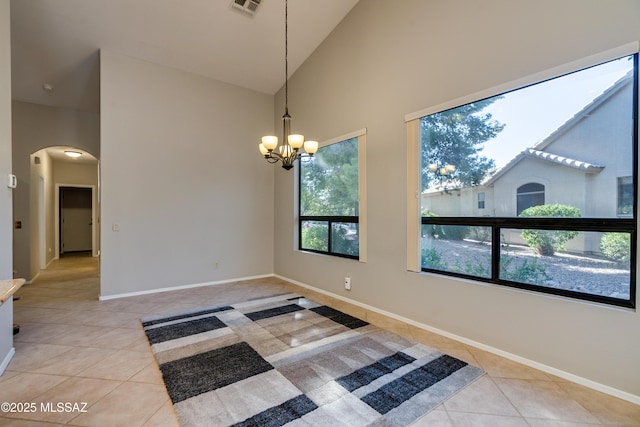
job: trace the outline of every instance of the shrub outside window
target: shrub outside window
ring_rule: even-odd
[[[346,139],[324,143],[309,161],[300,163],[299,172],[299,249],[301,250],[361,260],[361,247],[362,237],[361,232],[362,152],[364,136],[355,135]]]
[[[638,54],[632,54],[508,92],[421,116],[416,126],[419,143],[422,226],[418,245],[422,271],[462,277],[530,290],[626,307],[635,307],[636,283],[636,228],[638,76]]]

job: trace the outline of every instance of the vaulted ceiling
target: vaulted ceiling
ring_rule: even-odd
[[[12,99],[41,104],[94,112],[99,111],[99,49],[106,48],[142,59],[273,95],[284,83],[284,0],[262,0],[253,17],[232,7],[233,0],[11,0],[12,68]],[[289,6],[289,75],[293,73],[348,13],[358,0],[290,0]],[[48,84],[52,90],[42,89]]]

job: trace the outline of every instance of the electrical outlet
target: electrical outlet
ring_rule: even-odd
[[[344,277],[344,286],[346,290],[351,290],[351,281],[350,277]]]

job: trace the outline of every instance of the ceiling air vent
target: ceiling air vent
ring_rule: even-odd
[[[261,2],[261,0],[233,0],[231,4],[232,8],[243,12],[249,15],[253,16]]]

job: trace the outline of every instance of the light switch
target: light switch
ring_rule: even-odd
[[[7,177],[7,187],[10,188],[15,189],[17,186],[17,178],[16,176],[12,174],[8,174]]]
[[[113,223],[112,226],[112,231],[117,232],[120,230],[119,224],[117,223]]]

